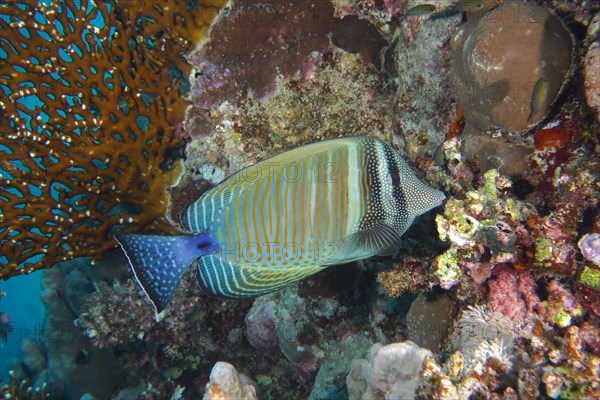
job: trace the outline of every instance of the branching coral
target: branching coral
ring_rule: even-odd
[[[44,400],[48,398],[45,386],[32,388],[34,387],[29,386],[27,381],[25,380],[19,382],[14,371],[9,371],[10,381],[0,387],[0,398],[23,400]]]
[[[93,255],[112,247],[111,232],[116,227],[169,229],[163,218],[168,206],[166,187],[174,183],[179,175],[179,167],[171,162],[181,144],[173,135],[177,121],[181,120],[186,103],[182,96],[187,90],[188,65],[181,55],[202,35],[223,1],[215,0],[196,2],[169,1],[160,6],[134,1],[113,3],[89,0],[75,3],[57,0],[49,3],[30,1],[4,3],[0,8],[0,29],[11,34],[0,37],[0,277],[5,278],[37,269],[74,256]]]

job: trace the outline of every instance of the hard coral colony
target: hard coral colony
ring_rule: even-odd
[[[595,399],[600,397],[600,134],[599,83],[600,5],[584,0],[438,0],[318,0],[297,2],[233,0],[163,1],[13,1],[0,3],[0,277],[5,279],[43,268],[41,299],[46,311],[42,334],[23,339],[21,352],[0,386],[4,398],[107,399],[302,399]],[[337,244],[337,252],[269,252],[262,242],[300,245],[312,235],[315,243]],[[14,309],[0,309],[0,345],[11,344],[21,318]],[[234,239],[248,246],[229,255]],[[204,295],[208,293],[241,298],[229,301]],[[129,257],[116,248],[115,234]],[[4,287],[0,297],[17,295]],[[336,178],[321,185],[318,176]],[[291,169],[301,173],[289,182]]]

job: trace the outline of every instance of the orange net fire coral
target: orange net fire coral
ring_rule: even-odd
[[[89,0],[57,1],[4,1],[0,6],[0,279],[51,266],[56,262],[79,256],[97,256],[113,246],[112,233],[114,229],[169,229],[164,219],[168,204],[166,188],[174,183],[179,175],[179,163],[172,163],[183,143],[174,136],[175,126],[182,118],[187,102],[181,97],[188,89],[189,66],[182,55],[198,41],[224,2],[220,0],[151,2],[135,1],[106,2]]]

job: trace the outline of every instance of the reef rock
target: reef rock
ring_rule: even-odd
[[[407,332],[410,339],[420,346],[435,352],[439,352],[443,340],[447,333],[451,320],[450,316],[453,304],[451,299],[447,296],[443,295],[430,299],[424,294],[419,294],[412,304],[407,315]]]
[[[245,319],[246,333],[246,337],[249,343],[255,348],[263,353],[273,355],[278,354],[278,341],[276,327],[277,323],[275,313],[275,302],[271,301],[264,302],[257,300]]]
[[[578,243],[580,249],[582,254],[586,260],[593,262],[595,264],[600,266],[600,234],[595,233],[593,234],[587,234],[582,237]]]
[[[238,373],[234,366],[226,362],[217,362],[212,369],[210,376],[210,380],[207,385],[205,394],[202,400],[257,400],[255,388],[249,378],[242,374]]]
[[[553,103],[564,87],[571,70],[574,46],[572,36],[560,19],[548,9],[537,5],[520,1],[506,1],[482,18],[464,23],[451,40],[453,56],[452,73],[454,96],[467,121],[474,125],[479,131],[492,127],[520,131],[536,125],[548,114]],[[531,101],[536,83],[544,78],[548,84],[544,95],[539,93],[539,106],[532,108]]]
[[[257,2],[253,0],[237,0],[227,13],[222,13],[211,29],[206,41],[188,57],[195,68],[195,83],[192,96],[195,105],[208,109],[226,99],[231,100],[247,91],[259,98],[277,91],[276,75],[291,76],[297,74],[313,52],[325,52],[331,42],[353,53],[359,53],[367,62],[378,64],[379,51],[385,46],[385,42],[373,26],[355,17],[349,17],[342,20],[333,18],[333,6],[327,1],[284,2],[273,0]]]
[[[448,118],[453,107],[449,93],[450,69],[450,54],[447,44],[452,32],[460,22],[460,17],[455,17],[425,21],[418,18],[407,18],[401,22],[395,32],[393,56],[394,68],[397,75],[394,80],[398,86],[395,100],[394,109],[399,126],[403,133],[394,138],[403,142],[398,144],[402,147],[409,159],[414,159],[419,155],[435,149],[443,140],[441,133],[450,122]]]
[[[529,170],[530,159],[535,149],[533,145],[506,142],[500,139],[490,137],[476,130],[471,124],[467,124],[461,137],[461,149],[462,153],[466,159],[472,159],[476,157],[482,170],[496,169],[503,174],[513,177],[518,176],[525,176]]]
[[[310,395],[309,400],[343,400],[348,399],[346,383],[346,378],[350,369],[352,360],[359,358],[367,354],[373,343],[373,341],[361,335],[349,335],[340,343],[332,341],[327,343],[327,352],[325,358],[319,369]]]
[[[585,88],[585,92],[587,103],[588,105],[596,110],[598,114],[598,119],[600,122],[600,41],[595,41],[590,47],[587,52],[584,62]]]
[[[116,378],[115,361],[113,353],[109,350],[94,348],[80,330],[72,325],[77,313],[80,300],[90,294],[88,290],[91,283],[87,281],[79,268],[85,265],[86,259],[78,259],[73,261],[64,263],[44,272],[42,280],[42,300],[46,309],[46,321],[42,346],[25,346],[25,358],[33,372],[46,366],[34,377],[39,384],[46,382],[53,398],[60,398],[68,400],[78,400],[87,393],[98,398],[107,398],[110,394]],[[47,349],[47,354],[40,354],[40,349]]]
[[[420,371],[425,358],[432,355],[431,351],[422,348],[410,341],[383,346],[378,343],[372,347],[368,359],[357,359],[352,361],[350,371],[347,377],[347,384],[350,400],[369,399],[384,399],[388,400],[401,399],[413,399],[417,388],[420,383]]]

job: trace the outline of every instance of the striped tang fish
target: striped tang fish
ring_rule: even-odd
[[[330,266],[377,255],[393,254],[399,247],[401,235],[408,229],[415,217],[441,204],[445,197],[443,193],[428,186],[418,179],[404,160],[390,146],[376,139],[365,137],[351,137],[324,141],[300,147],[283,153],[237,172],[201,196],[186,208],[182,217],[185,228],[194,234],[182,236],[164,236],[129,234],[117,234],[116,238],[126,255],[136,278],[159,313],[165,307],[182,276],[193,262],[197,260],[197,276],[200,287],[209,294],[230,298],[257,296],[274,291]]]

